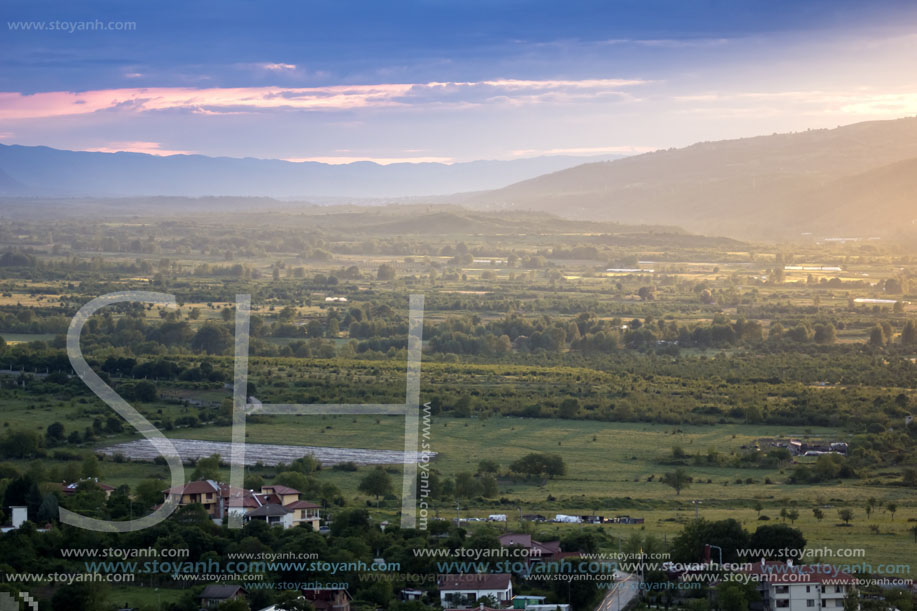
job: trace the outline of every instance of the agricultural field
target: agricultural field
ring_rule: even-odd
[[[429,460],[429,518],[434,527],[479,538],[520,530],[543,538],[606,552],[629,548],[671,549],[695,520],[735,521],[750,534],[763,525],[785,525],[802,533],[809,547],[856,547],[875,563],[908,563],[917,548],[917,454],[912,416],[917,402],[916,255],[900,244],[799,242],[778,247],[717,238],[532,218],[530,231],[493,240],[485,222],[464,235],[392,234],[413,212],[395,207],[384,210],[390,224],[361,224],[362,215],[276,215],[270,222],[238,212],[218,221],[190,217],[180,226],[154,218],[93,227],[78,219],[58,224],[51,243],[40,219],[4,224],[0,249],[7,251],[0,278],[0,383],[2,395],[0,489],[8,506],[24,502],[31,485],[36,520],[43,502],[118,521],[143,515],[159,504],[172,476],[166,463],[141,435],[75,376],[64,347],[70,318],[88,300],[114,291],[139,290],[173,294],[177,305],[125,304],[107,308],[88,319],[81,340],[83,356],[103,381],[178,447],[186,480],[228,481],[233,422],[235,308],[238,295],[251,295],[247,400],[269,404],[402,404],[406,395],[408,296],[421,293],[425,299],[417,432]],[[326,526],[364,514],[371,524],[399,523],[405,442],[404,416],[335,413],[308,416],[247,414],[245,488],[273,483],[291,486],[322,508]],[[186,607],[194,588],[149,576],[153,589],[116,583],[105,591],[112,602],[129,595],[143,608]],[[642,524],[560,524],[519,521],[524,514],[642,517]],[[61,484],[101,482],[115,489],[107,501],[89,491],[67,497]],[[843,443],[843,453],[791,455],[790,441],[815,447]],[[507,515],[506,523],[486,523],[491,514]]]

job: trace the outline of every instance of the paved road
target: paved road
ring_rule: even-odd
[[[640,576],[633,574],[616,572],[615,577],[616,581],[613,587],[609,588],[608,592],[603,600],[597,607],[595,611],[620,611],[630,602],[640,594]]]

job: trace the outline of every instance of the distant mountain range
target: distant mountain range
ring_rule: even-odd
[[[518,181],[581,164],[585,158],[572,156],[548,156],[505,161],[478,161],[452,164],[434,163],[399,163],[384,165],[368,162],[342,164],[188,155],[158,156],[139,153],[108,153],[60,150],[51,148],[0,144],[0,195],[14,196],[105,197],[166,196],[260,196],[286,198],[382,198],[436,195],[493,189]],[[611,159],[620,155],[605,155],[584,160]]]
[[[876,236],[906,240],[917,239],[917,117],[896,120],[867,122],[830,129],[704,143],[629,157],[585,163],[578,157],[545,157],[507,161],[482,161],[447,165],[434,163],[381,165],[365,162],[337,165],[253,159],[213,158],[194,155],[159,157],[144,154],[61,151],[44,147],[0,146],[0,196],[65,197],[227,196],[296,199],[317,203],[360,203],[360,198],[379,201],[458,205],[479,210],[541,211],[576,220],[613,222],[631,225],[678,227],[697,233],[749,239],[784,239],[802,236],[866,238]],[[436,218],[437,224],[468,223],[469,219]]]
[[[917,236],[917,117],[889,121],[866,122],[832,129],[704,143],[606,162],[590,163],[524,181],[495,191],[473,194],[454,200],[473,207],[541,210],[573,218],[635,223],[675,225],[696,232],[748,238],[786,238],[810,232],[821,237]]]

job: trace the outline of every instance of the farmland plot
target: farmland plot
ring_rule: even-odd
[[[407,460],[417,462],[420,452],[369,449],[246,443],[245,448],[245,465],[254,465],[259,462],[265,465],[288,464],[309,454],[326,465],[348,462],[365,465],[402,464]],[[185,439],[171,439],[183,462],[219,454],[227,463],[231,456],[232,443]],[[149,440],[144,439],[114,445],[98,449],[98,453],[113,457],[119,454],[130,460],[152,461],[160,454]],[[429,457],[434,457],[436,453],[428,453]]]

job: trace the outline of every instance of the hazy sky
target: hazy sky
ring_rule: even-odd
[[[129,150],[158,153],[187,152],[224,156],[330,160],[439,160],[506,159],[543,154],[633,152],[686,145],[697,141],[766,134],[917,114],[917,4],[911,1],[795,0],[632,0],[530,2],[521,0],[321,1],[221,0],[217,2],[3,0],[0,31],[0,142],[85,150]]]

